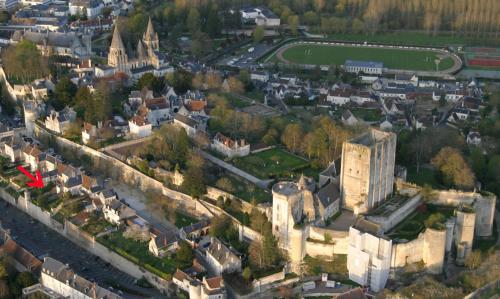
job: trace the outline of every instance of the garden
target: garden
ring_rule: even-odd
[[[141,266],[155,274],[165,279],[169,279],[171,275],[176,269],[175,262],[173,259],[167,257],[159,258],[152,255],[149,251],[148,242],[142,242],[128,239],[123,236],[123,230],[120,230],[106,235],[97,239],[100,243],[129,260]]]
[[[275,148],[249,155],[241,158],[237,158],[232,161],[235,166],[261,179],[269,179],[283,177],[289,177],[307,169],[310,165],[309,161],[278,148]]]

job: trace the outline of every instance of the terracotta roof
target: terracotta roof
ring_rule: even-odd
[[[206,285],[209,289],[213,290],[214,289],[219,289],[221,286],[222,280],[223,282],[222,276],[218,276],[216,277],[211,278],[204,280],[206,281]]]
[[[16,242],[11,239],[9,239],[3,247],[4,252],[13,258],[19,263],[32,272],[39,272],[42,266],[42,262],[22,247],[17,244]]]
[[[186,280],[191,281],[192,279],[186,273],[179,269],[177,269],[173,276],[173,278],[178,279],[176,280],[182,281]]]
[[[133,117],[131,121],[135,124],[139,126],[143,126],[148,124],[148,122],[146,118],[142,116],[138,115],[137,115]]]
[[[83,174],[82,175],[82,187],[88,190],[92,189],[91,188],[97,184],[97,182],[96,178]]]
[[[191,111],[200,111],[204,109],[206,105],[206,102],[201,100],[192,100],[188,103],[187,108]]]

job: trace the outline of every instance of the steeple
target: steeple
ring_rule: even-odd
[[[111,44],[111,48],[118,49],[125,49],[118,27],[118,22],[115,26],[115,27]]]
[[[147,48],[156,51],[160,50],[159,49],[159,42],[158,35],[155,31],[152,23],[151,16],[148,21],[147,29],[145,33],[143,35],[143,41]]]
[[[128,58],[124,45],[119,32],[118,25],[115,25],[115,27],[111,44],[109,51],[108,58],[108,65],[116,68],[119,72],[129,73]]]

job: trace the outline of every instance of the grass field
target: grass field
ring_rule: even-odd
[[[291,47],[283,51],[283,58],[291,63],[319,65],[343,65],[346,60],[354,60],[377,61],[383,62],[385,67],[393,69],[397,69],[421,71],[432,71],[436,70],[435,61],[437,58],[438,53],[431,51],[388,49],[359,47],[345,46],[321,45],[308,45],[302,44]],[[445,70],[453,67],[454,63],[450,56],[440,61],[439,70]],[[276,56],[271,59],[279,59]]]
[[[241,158],[235,159],[233,161],[234,165],[239,168],[259,178],[263,179],[281,177],[289,176],[295,172],[295,171],[307,168],[309,165],[308,161],[292,154],[278,148],[267,150]]]

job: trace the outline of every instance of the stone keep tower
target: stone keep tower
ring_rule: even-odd
[[[118,25],[115,25],[115,27],[111,44],[109,51],[108,58],[108,65],[116,68],[119,72],[129,73],[128,62],[128,56],[125,49],[124,45],[119,32]]]
[[[393,191],[395,158],[396,142],[396,135],[393,133],[370,129],[368,132],[343,144],[342,153],[340,184],[342,202],[345,208],[353,210],[355,214],[367,212],[385,200]]]

